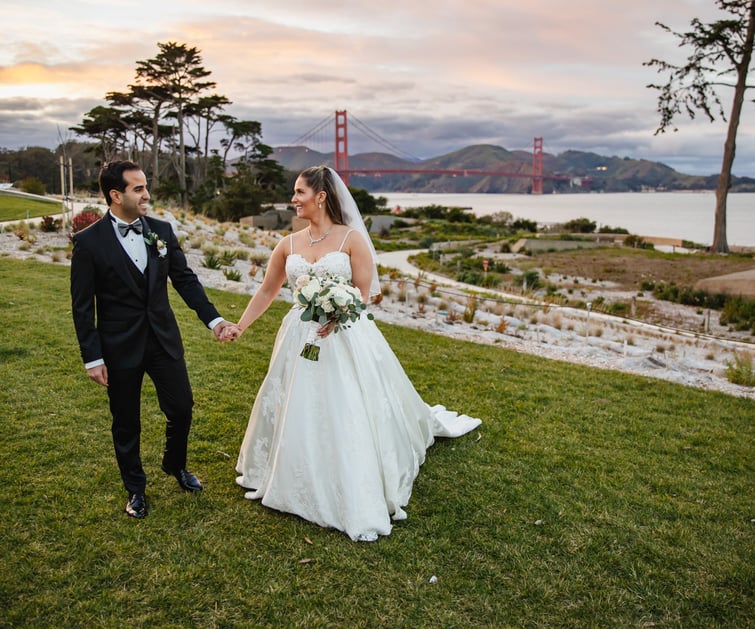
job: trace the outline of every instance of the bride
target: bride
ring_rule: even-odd
[[[353,540],[372,541],[391,532],[391,521],[404,519],[414,480],[435,436],[459,437],[480,425],[480,420],[447,411],[441,406],[430,407],[421,399],[375,323],[364,314],[342,331],[332,334],[332,324],[318,329],[319,360],[314,361],[300,356],[312,325],[300,319],[304,307],[295,304],[283,319],[274,344],[269,369],[254,403],[236,466],[238,484],[247,489],[245,498],[258,499],[264,505],[346,533]],[[292,201],[298,216],[309,220],[309,226],[282,239],[273,250],[264,279],[231,334],[240,335],[268,308],[286,280],[292,289],[301,275],[339,275],[350,280],[361,292],[364,302],[380,293],[375,251],[351,193],[334,170],[322,166],[305,169],[297,178]]]

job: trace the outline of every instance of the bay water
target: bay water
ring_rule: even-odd
[[[418,193],[372,192],[372,196],[382,196],[388,200],[387,208],[407,208],[434,205],[469,208],[477,217],[507,211],[515,218],[533,220],[541,224],[563,223],[573,219],[586,218],[600,226],[621,227],[638,236],[676,238],[708,246],[713,240],[715,209],[715,193],[711,191],[693,192],[618,193],[551,194],[539,195],[491,194],[440,194]],[[728,194],[727,205],[727,239],[730,246],[755,246],[755,193]]]

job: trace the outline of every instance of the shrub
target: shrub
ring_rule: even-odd
[[[51,216],[44,216],[41,221],[40,226],[41,231],[46,232],[57,232],[61,229],[62,225],[62,221],[60,219],[56,219]]]
[[[29,226],[25,223],[21,222],[13,226],[13,233],[18,239],[23,241],[27,240],[30,233]]]
[[[536,269],[531,269],[514,278],[514,285],[523,286],[526,284],[527,290],[535,290],[541,286],[540,274]]]
[[[231,281],[241,281],[241,274],[238,270],[232,269],[226,269],[223,271],[226,278]]]
[[[221,268],[221,262],[219,257],[213,252],[205,253],[202,263],[203,267],[210,269],[217,270]]]
[[[488,288],[495,288],[501,284],[501,279],[496,274],[492,273],[488,273],[483,276],[482,286]]]
[[[728,381],[734,384],[746,386],[750,387],[755,385],[755,370],[753,366],[753,355],[744,352],[735,354],[734,362],[726,361],[726,377]]]
[[[596,228],[596,223],[586,218],[578,218],[569,221],[563,224],[563,227],[566,231],[576,233],[594,233]]]
[[[228,266],[232,265],[236,260],[244,257],[244,252],[240,251],[228,250],[223,250],[220,256],[221,261],[223,265]]]
[[[239,241],[243,244],[249,247],[256,247],[257,243],[256,238],[252,235],[242,231],[238,235]]]
[[[645,279],[646,280],[642,280],[639,287],[641,291],[653,291],[655,288],[655,283],[654,281]]]
[[[721,325],[730,325],[734,326],[736,330],[743,331],[750,329],[755,331],[755,300],[746,300],[740,297],[726,299],[720,319]]]
[[[501,334],[505,333],[508,324],[506,319],[502,316],[496,326],[495,331]]]
[[[454,323],[460,320],[461,316],[453,307],[449,307],[447,314],[446,321],[448,323]]]
[[[473,323],[474,321],[477,309],[477,301],[475,295],[470,295],[467,300],[465,308],[463,314],[463,320],[468,323]]]
[[[537,233],[537,222],[533,220],[530,220],[522,218],[518,218],[511,223],[512,229],[517,232]]]
[[[37,177],[27,177],[20,181],[19,187],[22,191],[30,194],[43,195],[45,194],[46,190],[44,183]]]
[[[653,294],[655,298],[700,308],[720,309],[725,308],[728,303],[736,299],[720,294],[711,294],[701,290],[693,289],[689,287],[680,287],[672,283],[667,284],[659,282],[654,285]],[[736,311],[739,306],[732,306]],[[744,300],[745,305],[748,302]]]
[[[71,231],[73,234],[77,233],[92,224],[96,222],[101,218],[98,212],[86,209],[72,218]]]
[[[481,286],[484,280],[482,272],[473,270],[466,270],[456,275],[456,281],[468,284],[471,284]]]
[[[645,249],[652,250],[655,248],[653,244],[646,241],[639,236],[635,235],[630,235],[624,239],[623,244],[624,246],[629,247],[640,249]]]

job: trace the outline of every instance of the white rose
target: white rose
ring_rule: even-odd
[[[338,307],[342,308],[353,302],[353,296],[346,290],[343,289],[346,287],[340,287],[332,291],[333,300]]]
[[[319,292],[321,288],[319,282],[316,278],[312,278],[306,285],[301,288],[301,293],[307,301],[311,301],[315,295]]]

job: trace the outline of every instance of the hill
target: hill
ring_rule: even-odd
[[[652,190],[680,191],[689,190],[715,190],[718,175],[700,176],[683,174],[660,162],[616,156],[609,157],[590,152],[569,150],[557,155],[543,153],[543,170],[546,175],[557,175],[563,179],[544,179],[543,193],[584,191],[621,192]],[[353,169],[471,169],[528,174],[532,172],[532,154],[526,151],[510,151],[502,147],[491,145],[474,145],[417,163],[385,153],[364,153],[349,156],[349,166]],[[527,177],[474,176],[454,177],[445,175],[419,174],[400,175],[386,174],[377,176],[352,176],[352,185],[371,191],[406,191],[422,193],[529,193],[532,181]],[[334,154],[315,151],[304,147],[277,147],[273,156],[288,170],[299,171],[309,166],[325,163],[333,166]],[[755,192],[755,178],[733,177],[732,192]]]

